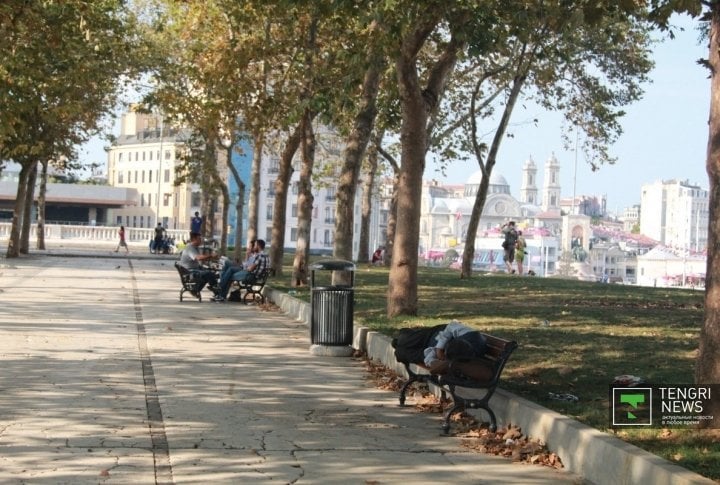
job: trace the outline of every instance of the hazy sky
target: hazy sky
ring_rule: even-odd
[[[624,133],[610,151],[618,160],[615,165],[602,167],[593,173],[581,154],[577,161],[576,195],[607,195],[608,209],[614,212],[640,202],[641,185],[659,180],[681,179],[708,189],[708,181],[705,166],[710,85],[706,70],[694,61],[707,57],[707,46],[698,44],[698,34],[690,18],[676,18],[675,25],[684,27],[685,31],[676,31],[676,39],[664,41],[656,47],[654,57],[656,65],[650,76],[653,82],[645,86],[646,93],[643,99],[626,109],[627,114],[622,122]],[[562,121],[561,115],[538,110],[524,110],[518,105],[512,118],[514,137],[504,139],[494,171],[505,176],[510,185],[512,194],[519,198],[522,165],[531,155],[538,167],[538,187],[541,188],[544,163],[554,151],[561,167],[562,197],[573,196],[574,151],[564,152],[560,132]],[[425,175],[426,179],[436,178],[447,183],[462,183],[478,169],[475,161],[451,163],[445,178],[429,163]],[[85,162],[106,162],[106,155],[102,148],[105,143],[95,138],[80,150],[80,161]],[[540,119],[537,126],[526,122],[534,118]]]
[[[706,189],[708,185],[705,163],[708,134],[707,122],[709,109],[710,87],[707,71],[696,63],[697,58],[707,58],[707,46],[698,44],[699,36],[690,18],[677,18],[675,24],[686,27],[684,32],[676,31],[676,39],[664,41],[654,49],[655,67],[650,76],[653,82],[645,86],[646,93],[641,101],[626,108],[627,114],[622,121],[623,134],[609,152],[619,160],[614,165],[602,166],[599,171],[593,172],[580,153],[577,164],[576,195],[607,195],[609,211],[614,212],[640,202],[641,185],[659,180],[682,179]],[[502,174],[507,180],[514,196],[519,197],[523,163],[531,156],[538,167],[538,189],[542,187],[544,163],[554,151],[559,162],[563,197],[571,197],[573,193],[574,151],[564,152],[561,134],[562,115],[540,111],[522,111],[518,105],[510,122],[523,125],[513,129],[514,138],[504,138],[494,172]],[[461,183],[478,170],[477,162],[457,162],[449,167],[445,178],[429,164],[425,176],[450,183]],[[540,120],[537,126],[521,122],[535,118]]]

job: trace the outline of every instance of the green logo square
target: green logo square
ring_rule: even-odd
[[[612,418],[611,422],[613,426],[652,426],[652,388],[612,388],[611,410]]]

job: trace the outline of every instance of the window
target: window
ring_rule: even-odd
[[[145,181],[145,172],[144,170],[142,171],[141,172],[142,183],[146,182]]]
[[[266,220],[271,221],[273,218],[273,204],[268,204],[266,208]]]
[[[133,216],[133,222],[132,227],[137,227],[137,216]]]
[[[171,158],[171,152],[170,150],[166,150],[164,156],[165,160],[170,160]]]
[[[170,199],[172,194],[166,193],[163,196],[163,206],[167,206],[166,207],[169,205],[169,201]]]
[[[312,242],[315,243],[317,242],[317,229],[313,229],[313,231]]]
[[[271,241],[272,239],[272,229],[273,228],[270,227],[266,228],[266,239],[265,237],[266,243],[267,243]]]
[[[330,232],[329,230],[325,230],[324,233],[324,244],[325,246],[329,246],[332,244],[330,236]]]
[[[140,194],[141,196],[140,204],[142,208],[145,204],[145,196],[144,194]]]
[[[153,152],[151,151],[149,151],[149,161],[152,161],[153,159]]]
[[[297,217],[298,215],[298,208],[297,204],[292,204],[291,211],[291,216],[293,217]]]
[[[169,183],[170,181],[170,171],[169,169],[165,169],[164,174],[164,182]]]
[[[119,171],[118,174],[118,178],[117,183],[120,184],[124,183],[123,180],[124,180],[123,173],[124,172]]]
[[[195,207],[199,207],[201,204],[201,193],[198,191],[191,193],[191,206]]]
[[[126,216],[126,220],[125,224],[126,226],[130,226],[130,216]]]
[[[152,176],[153,172],[154,171],[150,170],[148,172],[148,183],[152,183],[152,178],[153,178]]]
[[[121,152],[119,153],[118,154],[118,162],[122,162],[123,160],[123,153]]]
[[[144,224],[144,216],[140,216],[140,228],[145,227]]]
[[[152,195],[150,192],[148,195],[147,201],[148,199],[148,206],[152,206]]]
[[[327,190],[326,201],[334,201],[336,197],[336,191],[335,187],[328,187]]]
[[[139,179],[138,175],[138,171],[136,170],[134,173],[134,182],[137,183],[138,183]]]
[[[299,191],[299,182],[294,182],[292,185],[292,194],[294,195],[298,195]]]
[[[144,150],[142,153],[142,161],[145,161],[146,159],[146,153]]]
[[[297,242],[298,233],[297,228],[291,228],[290,238],[291,242]]]
[[[132,183],[131,173],[132,172],[128,170],[127,173],[127,177],[128,183]]]
[[[117,216],[116,219],[116,225],[122,225],[122,216]]]

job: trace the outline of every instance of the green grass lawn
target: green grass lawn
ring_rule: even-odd
[[[614,433],[609,427],[608,387],[616,375],[629,374],[644,377],[650,384],[693,384],[694,364],[703,317],[704,293],[700,291],[615,285],[549,278],[523,277],[500,274],[478,274],[470,279],[460,279],[457,271],[435,268],[420,268],[418,316],[389,319],[385,316],[388,269],[360,265],[355,274],[355,322],[390,335],[402,327],[416,325],[430,326],[456,319],[490,334],[518,341],[519,345],[503,373],[502,387],[528,399],[599,429]],[[675,430],[638,430],[630,429],[616,434],[623,439],[715,480],[720,479],[720,435],[719,431]],[[547,393],[570,393],[580,398],[578,403],[551,400]],[[309,301],[309,288],[294,288],[297,297]],[[291,289],[277,278],[269,283],[279,289]]]

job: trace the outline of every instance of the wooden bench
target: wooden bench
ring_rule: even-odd
[[[503,370],[510,356],[517,347],[518,343],[486,334],[482,334],[486,338],[487,352],[481,357],[464,361],[449,361],[446,372],[440,374],[418,373],[414,372],[409,362],[403,362],[410,378],[404,383],[399,396],[400,407],[405,405],[406,392],[410,385],[415,382],[431,383],[441,388],[442,391],[450,394],[453,404],[445,413],[442,428],[445,434],[449,433],[450,425],[450,418],[454,413],[462,411],[467,408],[472,409],[483,409],[488,413],[490,420],[490,430],[494,432],[498,429],[496,417],[490,406],[489,402],[497,387]],[[467,389],[480,390],[481,397],[467,397],[458,393],[458,389]],[[425,366],[414,364],[421,368]]]
[[[232,282],[232,288],[245,292],[241,301],[246,304],[253,302],[260,304],[265,303],[265,298],[262,291],[270,274],[270,268],[267,268],[258,275],[251,274],[247,276],[245,280],[241,281],[236,280]]]
[[[201,293],[198,289],[198,283],[195,279],[193,273],[189,270],[181,265],[176,261],[174,265],[179,274],[182,285],[179,298],[182,303],[183,299],[184,292],[189,292],[193,296],[199,300],[197,301],[202,301]]]

